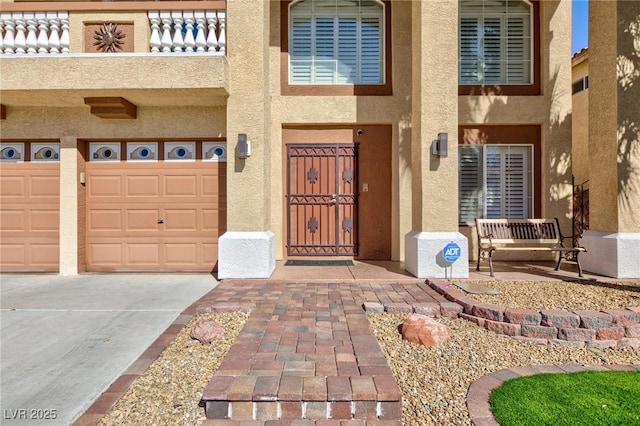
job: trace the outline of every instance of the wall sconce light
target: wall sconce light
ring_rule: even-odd
[[[448,157],[448,133],[438,133],[438,139],[432,142],[432,154],[441,157]]]
[[[243,133],[238,134],[237,153],[239,159],[245,159],[251,155],[251,142],[247,140],[247,135]]]

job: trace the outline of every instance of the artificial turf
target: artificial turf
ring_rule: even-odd
[[[541,374],[511,379],[492,391],[490,398],[491,408],[495,419],[501,426],[548,425],[596,425],[600,426],[613,425],[640,425],[640,371],[590,371],[568,374]]]

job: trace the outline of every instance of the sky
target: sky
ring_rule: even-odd
[[[578,52],[583,48],[588,46],[588,0],[573,0],[572,9],[572,54]]]

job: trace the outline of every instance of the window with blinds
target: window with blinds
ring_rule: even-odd
[[[532,187],[533,177],[533,147],[529,145],[464,145],[459,147],[459,224],[472,224],[476,217],[485,218],[528,218],[532,216],[533,198],[533,191]]]
[[[289,84],[384,84],[383,66],[384,4],[374,0],[301,0],[290,5],[289,22]]]
[[[459,7],[459,84],[532,84],[532,61],[533,41],[532,37],[533,7],[529,1],[523,0],[460,0]]]

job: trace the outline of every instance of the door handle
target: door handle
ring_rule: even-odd
[[[335,205],[337,203],[336,194],[332,194],[330,199],[329,204]]]
[[[164,219],[163,218],[159,218],[157,221],[158,224],[162,224],[164,223]]]

